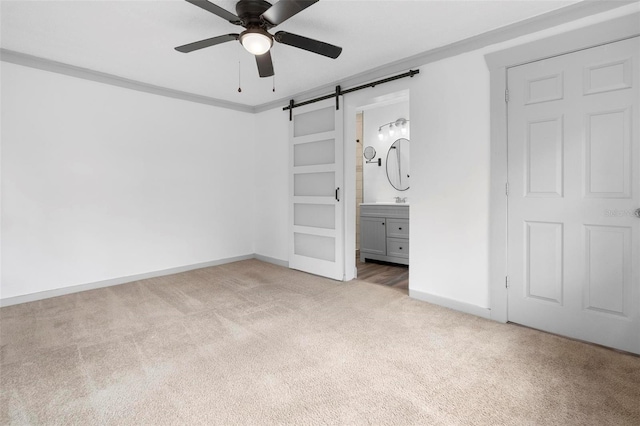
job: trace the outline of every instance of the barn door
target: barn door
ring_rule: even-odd
[[[336,110],[335,98],[294,109],[290,129],[290,239],[289,266],[294,269],[338,280],[344,280],[344,235],[343,196],[344,192],[343,173],[343,125],[342,110]]]
[[[639,125],[640,41],[638,37],[512,68],[508,70],[509,226],[509,261],[508,320],[532,327],[640,354],[640,148]]]

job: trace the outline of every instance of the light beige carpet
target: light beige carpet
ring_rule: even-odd
[[[418,301],[390,288],[359,282],[339,283],[251,260],[1,309],[1,424],[283,424],[387,424],[640,425],[640,358],[512,325],[504,325]]]

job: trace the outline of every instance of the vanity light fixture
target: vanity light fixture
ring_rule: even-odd
[[[379,127],[378,133],[378,137],[381,142],[383,140],[385,135],[383,129],[388,126],[388,130],[387,130],[389,137],[394,137],[394,136],[398,130],[403,136],[407,134],[408,130],[408,126],[409,120],[403,118],[399,118],[392,122],[386,123]]]
[[[407,124],[406,124],[408,120],[404,119],[402,119],[401,126],[401,133],[402,135],[406,135],[407,133]]]

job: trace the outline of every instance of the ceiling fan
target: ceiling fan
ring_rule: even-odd
[[[242,26],[246,30],[238,34],[232,33],[198,41],[174,48],[180,52],[186,53],[234,40],[239,40],[245,49],[255,55],[260,77],[274,76],[273,64],[270,51],[274,41],[335,59],[341,54],[343,48],[316,40],[283,31],[279,31],[272,35],[268,30],[282,23],[320,0],[281,0],[273,5],[265,0],[240,0],[236,5],[236,15],[219,6],[205,0],[185,0],[236,25]]]

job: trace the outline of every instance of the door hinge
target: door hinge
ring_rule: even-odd
[[[505,102],[508,103],[509,101],[509,91],[507,88],[505,91]]]
[[[510,281],[509,276],[506,276],[505,279],[505,288],[507,288],[507,290],[510,286]]]
[[[505,183],[505,192],[506,196],[509,196],[509,183],[507,183],[509,182]]]

